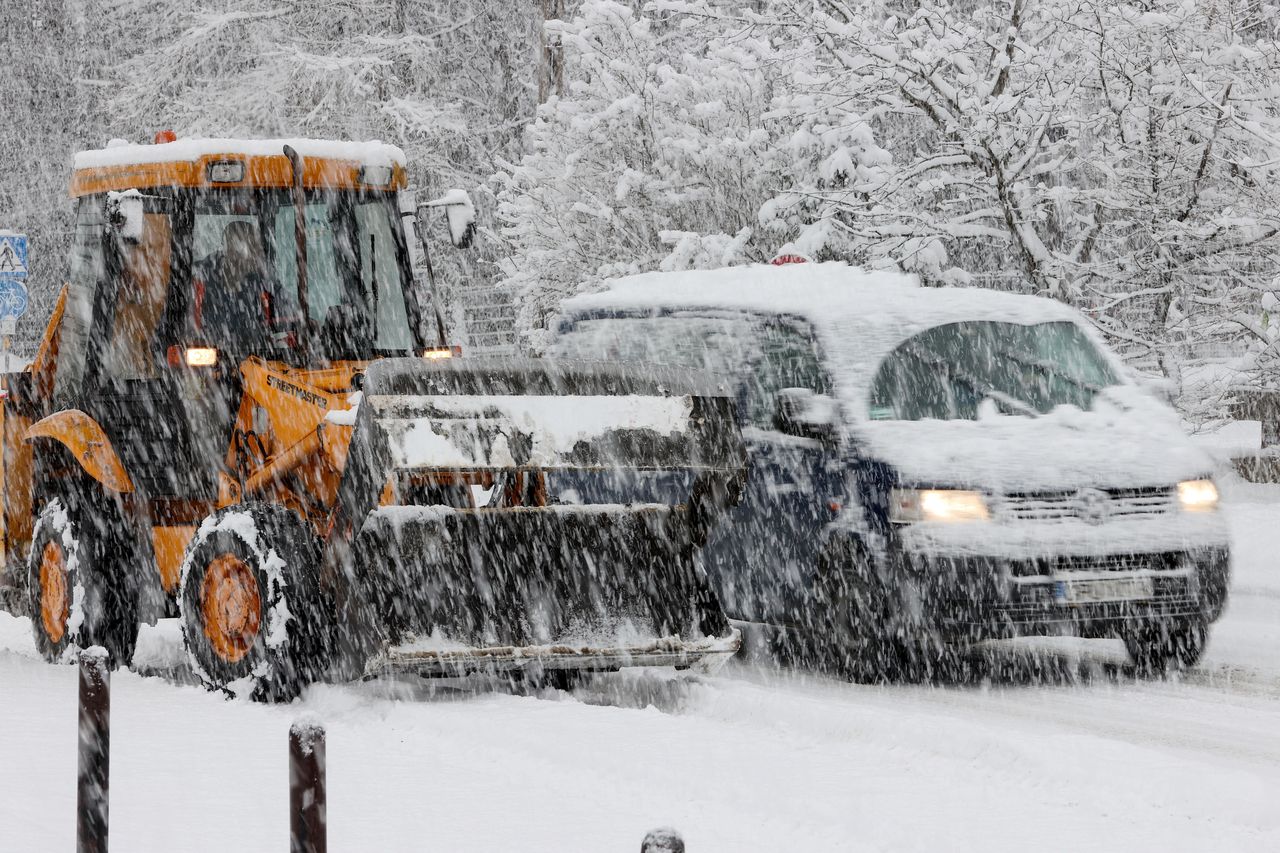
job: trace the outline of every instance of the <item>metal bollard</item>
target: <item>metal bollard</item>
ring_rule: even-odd
[[[652,830],[646,835],[642,843],[641,853],[685,853],[685,844],[680,834],[674,829],[668,827]]]
[[[81,652],[79,658],[79,733],[77,807],[77,853],[108,853],[109,767],[110,739],[110,675],[107,651],[98,645]]]
[[[305,718],[293,722],[289,733],[291,853],[327,853],[326,808],[325,729],[318,720]]]

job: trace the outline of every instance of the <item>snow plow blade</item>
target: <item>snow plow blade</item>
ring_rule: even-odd
[[[504,674],[520,671],[539,670],[614,671],[625,667],[660,666],[710,673],[718,669],[741,648],[741,634],[734,628],[729,636],[687,642],[674,638],[654,641],[646,645],[607,648],[561,645],[514,647],[508,646],[453,650],[432,648],[429,643],[393,646],[371,660],[366,669],[366,677],[407,673],[428,677],[458,677],[476,673]]]
[[[697,561],[697,549],[717,515],[738,497],[745,474],[742,448],[730,401],[688,374],[648,370],[643,376],[616,366],[499,360],[435,364],[387,360],[369,368],[339,506],[351,514],[353,545],[347,570],[354,581],[348,612],[381,641],[365,657],[364,675],[396,671],[438,676],[537,670],[610,670],[632,666],[716,667],[737,650],[739,642]]]

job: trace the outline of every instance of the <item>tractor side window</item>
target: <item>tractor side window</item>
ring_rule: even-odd
[[[162,317],[169,288],[171,263],[171,228],[169,216],[163,213],[146,213],[142,236],[136,244],[120,242],[121,284],[116,294],[110,338],[104,356],[104,368],[108,376],[121,379],[151,379],[157,375],[155,345],[157,330]]]
[[[318,326],[324,323],[330,308],[343,303],[343,285],[338,263],[338,247],[329,204],[321,202],[308,204],[305,213],[307,252],[307,289],[308,307],[311,321]],[[276,212],[274,227],[275,265],[282,293],[291,305],[297,306],[297,259],[295,243],[295,206],[283,204]]]
[[[379,350],[411,350],[413,343],[394,238],[385,202],[368,202],[356,206],[356,220],[362,281],[376,317],[376,334],[374,346]]]
[[[820,359],[816,341],[810,333],[788,325],[768,325],[761,329],[761,350],[759,358],[746,383],[745,423],[764,429],[773,429],[777,392],[787,388],[804,388],[819,394],[829,394],[829,381]]]
[[[58,407],[70,405],[79,399],[84,384],[88,355],[92,348],[90,338],[93,327],[93,314],[100,284],[105,278],[103,197],[83,197],[79,202],[71,248],[68,297],[59,337],[59,353],[55,378],[54,394]]]

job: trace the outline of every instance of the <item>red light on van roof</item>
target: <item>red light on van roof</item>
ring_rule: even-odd
[[[780,266],[794,264],[808,263],[809,259],[803,255],[795,254],[783,254],[777,256],[770,261],[771,265]]]
[[[167,129],[156,132],[154,139],[155,144],[160,144],[176,142],[177,138],[176,134],[173,130]]]

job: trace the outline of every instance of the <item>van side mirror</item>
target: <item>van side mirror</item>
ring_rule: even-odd
[[[816,393],[808,388],[787,388],[777,391],[775,401],[774,427],[780,431],[789,435],[818,440],[829,443],[835,441],[838,431],[838,407],[836,401],[828,395]]]
[[[145,217],[143,196],[136,188],[121,192],[109,191],[107,195],[106,206],[107,219],[122,240],[132,243],[141,242],[145,225]]]
[[[476,212],[471,198],[466,191],[459,189],[451,189],[439,198],[425,203],[419,207],[418,216],[420,221],[425,219],[427,209],[444,207],[449,228],[451,241],[454,247],[460,249],[468,248],[473,242],[476,231]]]

